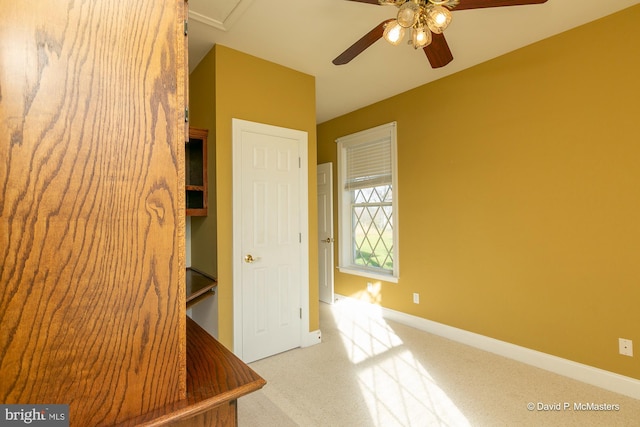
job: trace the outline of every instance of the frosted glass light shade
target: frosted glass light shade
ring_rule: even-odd
[[[422,48],[428,45],[432,42],[432,38],[431,31],[427,28],[422,27],[416,28],[414,27],[412,31],[412,43],[414,48],[417,49]]]
[[[447,28],[451,21],[451,14],[449,10],[442,6],[435,5],[430,7],[427,16],[427,24],[430,30],[436,34],[440,34]]]
[[[400,6],[397,16],[397,21],[399,25],[405,28],[409,28],[416,24],[420,13],[420,6],[412,1],[410,0]]]
[[[388,42],[393,45],[398,45],[402,40],[404,36],[405,30],[396,20],[394,20],[386,24],[383,34],[384,39]]]

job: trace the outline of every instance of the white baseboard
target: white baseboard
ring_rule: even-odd
[[[309,332],[306,334],[302,333],[302,338],[301,347],[307,347],[318,344],[321,342],[321,332],[320,330],[316,330],[314,331]]]
[[[436,335],[542,369],[636,399],[640,399],[640,380],[618,374],[513,344],[422,318],[386,308],[375,306],[383,318],[401,323],[432,334]],[[358,300],[336,294],[336,300],[343,299],[368,304]]]

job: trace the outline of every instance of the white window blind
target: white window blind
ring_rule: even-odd
[[[345,190],[352,190],[391,184],[392,180],[392,169],[391,138],[383,138],[385,139],[364,142],[357,144],[350,145],[346,147],[346,171]]]

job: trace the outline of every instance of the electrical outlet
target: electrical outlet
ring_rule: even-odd
[[[632,340],[628,339],[619,338],[619,354],[624,355],[632,357],[633,355],[633,345]]]
[[[373,293],[374,289],[373,287],[373,283],[372,282],[368,282],[367,285],[367,290],[369,293]]]
[[[413,293],[413,303],[415,304],[419,304],[419,293]]]

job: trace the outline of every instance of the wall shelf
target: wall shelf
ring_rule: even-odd
[[[187,308],[202,300],[214,295],[217,282],[214,278],[197,270],[190,268],[186,268],[186,304]]]
[[[185,143],[185,187],[186,195],[185,199],[187,216],[205,216],[209,213],[207,207],[208,201],[207,181],[208,179],[207,168],[207,150],[208,130],[193,128],[189,128],[189,141]]]

